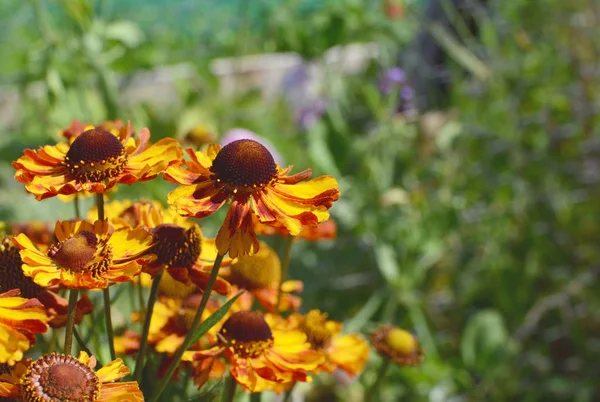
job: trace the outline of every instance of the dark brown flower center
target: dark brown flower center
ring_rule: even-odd
[[[305,316],[301,326],[303,331],[306,333],[308,340],[315,349],[320,349],[326,346],[334,334],[327,326],[327,314],[315,309],[308,312]]]
[[[127,163],[127,155],[123,145],[115,135],[102,129],[94,128],[80,134],[72,143],[69,150],[66,155],[64,163],[69,171],[75,178],[78,182],[99,182],[116,176],[123,171]]]
[[[231,276],[229,278],[232,283],[249,290],[261,288],[269,288],[279,283],[281,276],[281,265],[280,260],[276,253],[269,247],[265,244],[261,244],[259,251],[253,255],[239,257],[236,263],[230,267]]]
[[[157,255],[156,264],[164,264],[169,267],[191,267],[199,257],[201,250],[201,243],[202,235],[196,224],[188,229],[182,227],[174,224],[161,224],[152,229],[153,239],[155,243],[153,253]]]
[[[261,188],[267,185],[276,177],[277,171],[277,166],[271,154],[266,147],[255,141],[247,139],[242,139],[230,143],[224,146],[219,152],[214,160],[210,169],[214,174],[214,179],[227,186],[232,193],[236,193],[239,191],[251,192],[258,188]]]
[[[21,289],[21,296],[27,298],[34,298],[39,297],[43,290],[43,288],[33,282],[31,278],[24,275],[22,269],[22,261],[17,247],[13,245],[9,238],[4,238],[0,243],[0,293],[16,288]]]
[[[52,248],[49,252],[49,256],[53,258],[60,266],[75,272],[82,272],[88,270],[88,265],[93,259],[97,250],[98,240],[95,234],[86,230],[82,230],[57,246]]]
[[[273,339],[271,329],[261,314],[257,312],[249,311],[240,311],[232,314],[225,322],[220,332],[237,354],[243,357],[255,357],[272,345]]]
[[[90,368],[73,357],[54,352],[50,355],[46,355],[33,362],[21,380],[23,400],[29,402],[56,401],[94,401],[98,398],[100,387],[99,378]]]

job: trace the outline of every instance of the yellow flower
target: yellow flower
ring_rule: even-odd
[[[114,402],[131,402],[144,401],[143,395],[136,382],[115,382],[131,373],[121,359],[116,359],[95,372],[96,358],[81,351],[78,359],[72,356],[54,352],[43,356],[35,361],[20,362],[7,374],[0,375],[0,396],[7,398],[17,398],[24,401],[91,401]]]
[[[47,332],[48,327],[47,323],[48,319],[44,307],[37,299],[28,299],[20,297],[20,290],[15,289],[0,294],[0,363],[4,363],[13,364],[23,358],[23,353],[35,344],[36,339],[34,334]]]
[[[371,334],[371,343],[380,355],[391,360],[399,365],[408,365],[410,366],[420,364],[423,360],[423,353],[418,340],[413,334],[403,329],[386,324],[379,327]]]
[[[229,282],[243,289],[247,289],[268,312],[273,312],[277,311],[277,303],[279,283],[281,278],[281,262],[276,252],[264,242],[260,242],[260,247],[257,253],[240,257],[234,260],[231,266],[223,272],[222,276]],[[279,311],[297,310],[301,304],[301,298],[290,293],[294,292],[300,292],[304,289],[302,281],[290,281],[283,282]]]
[[[26,149],[23,156],[13,163],[16,170],[15,179],[25,184],[26,190],[35,195],[38,200],[60,195],[68,195],[81,192],[103,193],[112,188],[118,183],[127,184],[153,179],[167,168],[169,164],[182,158],[183,153],[179,144],[173,139],[164,139],[149,147],[150,134],[147,128],[142,129],[136,141],[129,124],[111,132],[99,127],[87,126],[85,131],[72,135],[67,142],[61,142],[53,146],[47,145],[36,150]]]
[[[0,292],[5,292],[14,289],[19,289],[23,297],[28,298],[35,298],[39,300],[45,308],[48,315],[48,324],[53,328],[57,328],[62,327],[66,324],[68,311],[68,301],[52,291],[44,288],[35,283],[30,277],[24,275],[22,268],[22,261],[17,247],[13,245],[12,239],[7,237],[0,241]],[[87,295],[82,294],[76,305],[75,322],[80,324],[84,315],[92,312],[94,307]]]
[[[152,235],[143,229],[121,229],[110,233],[108,222],[104,220],[92,224],[86,221],[60,221],[56,223],[55,232],[58,242],[46,253],[39,251],[26,235],[21,234],[12,240],[21,249],[20,253],[23,263],[22,269],[25,274],[33,279],[36,284],[45,287],[60,285],[67,288],[75,288],[94,289],[105,288],[112,283],[131,281],[140,271],[142,267],[138,261],[143,262],[150,260],[154,256],[148,253],[152,243]]]
[[[288,177],[292,165],[283,170],[277,165],[269,151],[261,144],[252,140],[244,139],[229,143],[222,148],[214,143],[205,151],[186,150],[192,159],[169,167],[163,176],[166,180],[183,185],[168,194],[167,201],[180,214],[186,216],[205,217],[220,209],[226,202],[232,201],[225,219],[218,233],[216,242],[219,253],[225,255],[228,251],[231,258],[254,253],[259,247],[252,220],[254,214],[261,223],[283,226],[293,235],[298,235],[305,226],[313,226],[329,218],[328,210],[339,197],[338,185],[334,177],[324,176],[308,181],[312,173],[310,169]]]
[[[329,220],[322,222],[315,226],[307,226],[299,233],[298,238],[310,241],[333,240],[337,237],[337,225],[333,219],[329,219]],[[255,234],[267,236],[278,235],[284,237],[290,236],[289,232],[285,227],[279,226],[268,225],[261,223],[256,219],[255,226]]]
[[[223,325],[219,333],[222,340],[218,346],[202,351],[188,351],[184,353],[183,360],[195,362],[209,362],[204,366],[210,369],[212,361],[224,354],[231,365],[230,372],[243,389],[249,392],[261,392],[269,390],[279,393],[288,389],[297,381],[311,381],[309,373],[323,363],[323,355],[319,352],[312,349],[304,332],[277,327],[277,321],[271,321],[275,324],[271,327],[259,312],[241,311],[232,314]],[[202,376],[207,377],[205,373],[195,373]]]
[[[337,367],[353,376],[361,373],[365,364],[368,359],[369,349],[367,342],[357,334],[342,334],[343,324],[332,320],[327,320],[327,314],[315,309],[314,309],[303,315],[295,314],[288,318],[292,328],[298,328],[307,334],[308,340],[314,349],[324,352],[325,357],[325,361],[318,369],[332,373]]]

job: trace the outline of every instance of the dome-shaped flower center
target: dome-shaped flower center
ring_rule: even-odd
[[[199,256],[201,251],[201,244],[202,236],[200,230],[196,224],[188,229],[182,227],[174,224],[160,224],[152,229],[153,239],[155,243],[153,251],[157,256],[156,264],[164,264],[169,267],[188,267],[192,266]]]
[[[25,375],[21,378],[23,400],[28,402],[55,401],[94,401],[98,398],[100,387],[99,379],[93,371],[74,357],[55,353],[44,356],[32,363]]]
[[[194,284],[188,285],[176,280],[170,275],[168,270],[165,270],[159,284],[159,294],[166,297],[173,298],[181,299],[186,297],[192,294],[197,288]]]
[[[25,276],[22,270],[22,261],[17,247],[13,245],[9,238],[4,238],[0,243],[0,293],[17,288],[21,290],[21,296],[25,298],[34,298],[39,297],[43,290],[43,288],[36,284],[32,278]]]
[[[99,182],[116,176],[123,171],[127,163],[127,155],[123,146],[119,139],[113,134],[102,129],[94,128],[80,134],[72,143],[66,155],[64,162],[68,170],[75,178],[78,182]]]
[[[214,174],[214,179],[223,184],[233,193],[240,191],[251,192],[258,188],[261,188],[267,185],[276,177],[277,171],[277,166],[270,152],[262,145],[254,140],[242,139],[230,143],[224,146],[219,152],[214,160],[210,169]]]
[[[327,314],[315,309],[308,312],[304,317],[304,319],[301,325],[302,330],[306,333],[308,340],[315,349],[320,349],[326,346],[334,334],[333,329],[328,327]]]
[[[409,332],[399,328],[393,328],[387,333],[386,337],[386,341],[391,348],[396,352],[408,355],[414,353],[418,348],[417,340],[414,335]]]
[[[57,246],[50,249],[49,254],[60,266],[76,272],[81,272],[89,270],[88,264],[93,260],[97,250],[98,240],[95,234],[86,230],[82,230]]]
[[[275,286],[280,282],[281,274],[281,262],[276,252],[264,243],[261,243],[259,251],[255,254],[238,258],[237,262],[230,267],[230,281],[235,284],[243,288],[250,290],[260,288],[270,288]]]
[[[222,326],[221,333],[228,341],[230,346],[234,349],[235,353],[243,357],[255,357],[272,345],[273,339],[271,329],[261,314],[257,312],[249,311],[240,311],[232,314]]]

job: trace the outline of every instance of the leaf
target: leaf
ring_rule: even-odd
[[[375,247],[375,255],[378,267],[382,275],[386,280],[387,283],[394,283],[399,280],[400,276],[400,269],[397,262],[397,256],[395,251],[393,247],[388,244],[381,244]]]
[[[241,291],[229,300],[222,306],[205,320],[201,323],[194,333],[190,340],[190,345],[193,344],[211,328],[219,322],[225,315],[229,310],[231,306],[245,291]]]
[[[130,21],[117,21],[106,26],[104,33],[105,38],[119,41],[129,48],[134,48],[143,42],[144,38],[144,34],[136,24]]]
[[[461,350],[463,361],[469,368],[483,371],[487,371],[494,368],[501,360],[503,355],[508,351],[509,341],[509,336],[502,315],[496,310],[489,309],[478,312],[469,319],[464,330],[461,345]]]

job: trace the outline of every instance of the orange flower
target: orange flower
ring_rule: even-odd
[[[243,389],[249,392],[261,392],[269,390],[279,393],[291,387],[295,381],[312,381],[308,373],[316,369],[323,361],[323,355],[319,352],[312,350],[305,334],[300,331],[280,328],[275,320],[268,320],[274,323],[272,327],[267,323],[267,319],[257,312],[247,311],[241,311],[232,314],[223,325],[219,334],[222,340],[218,346],[202,351],[188,351],[184,353],[183,360],[202,364],[209,369],[216,358],[224,354],[231,365],[230,372]],[[196,374],[207,378],[207,374],[197,371]]]
[[[44,306],[48,315],[48,324],[53,328],[58,328],[62,327],[66,324],[68,312],[68,301],[49,289],[45,289],[34,282],[31,278],[24,275],[22,268],[22,263],[18,248],[14,246],[10,238],[4,238],[0,243],[0,292],[4,292],[12,289],[20,289],[22,297],[29,298],[37,298]],[[75,322],[80,324],[84,315],[92,312],[94,307],[87,295],[82,294],[76,305]]]
[[[407,365],[411,366],[420,364],[423,360],[423,353],[418,340],[413,334],[403,329],[386,324],[382,325],[375,329],[371,336],[371,343],[379,354],[385,358],[389,359],[399,365]]]
[[[112,188],[118,183],[127,184],[153,179],[167,168],[169,164],[182,158],[183,153],[179,144],[173,139],[164,139],[149,147],[150,134],[147,128],[142,129],[136,141],[129,123],[111,132],[98,127],[88,126],[86,130],[77,134],[73,133],[68,136],[69,142],[61,142],[53,146],[40,147],[37,151],[26,149],[23,156],[13,163],[16,170],[15,179],[25,184],[26,190],[35,195],[38,200],[56,196],[60,194],[67,195],[86,191],[92,193],[103,193]]]
[[[7,398],[17,398],[24,401],[92,401],[115,402],[131,402],[144,401],[143,395],[136,382],[115,382],[131,373],[121,359],[116,359],[95,372],[96,359],[81,351],[78,359],[73,356],[61,354],[55,352],[45,355],[34,361],[20,362],[7,374],[0,375],[0,396]]]
[[[315,226],[308,226],[303,229],[297,237],[309,241],[334,240],[337,235],[337,225],[333,219],[329,219],[329,220],[322,222]],[[256,220],[255,225],[255,234],[269,236],[278,235],[284,237],[286,237],[290,235],[289,231],[284,227],[263,224]]]
[[[36,339],[34,334],[46,332],[48,328],[47,321],[48,319],[43,305],[36,299],[27,299],[20,297],[20,292],[17,288],[1,294],[0,295],[0,363],[4,363],[13,364],[23,358],[23,353],[36,343]]]
[[[23,263],[22,267],[24,274],[32,278],[36,284],[45,287],[60,285],[67,288],[75,288],[94,289],[105,288],[112,283],[129,281],[141,271],[140,262],[148,261],[155,256],[147,254],[152,244],[152,236],[141,228],[132,230],[122,229],[110,233],[108,222],[104,221],[96,221],[93,225],[86,221],[65,221],[56,223],[55,233],[59,242],[46,253],[39,251],[25,234],[21,234],[12,240],[21,249],[20,253]]]
[[[368,359],[369,349],[367,342],[357,334],[342,334],[343,324],[332,320],[327,320],[327,314],[315,309],[314,309],[303,315],[295,314],[288,318],[292,328],[297,328],[303,331],[307,336],[309,341],[314,349],[324,352],[325,361],[318,369],[332,373],[337,367],[353,376],[361,373],[365,364]]]
[[[18,223],[10,223],[10,232],[14,237],[22,233],[28,236],[39,249],[46,251],[56,240],[51,226],[48,222],[38,221],[30,221],[32,222]]]
[[[277,303],[279,283],[281,279],[281,263],[279,257],[275,251],[264,242],[260,242],[260,249],[256,254],[243,256],[234,260],[232,264],[228,269],[224,269],[222,276],[229,282],[243,289],[247,289],[268,312],[273,312],[277,311]],[[292,295],[291,292],[301,292],[304,284],[300,281],[290,281],[283,282],[279,311],[297,310],[300,306],[302,301],[300,297]]]
[[[231,258],[251,254],[257,251],[259,246],[252,220],[254,214],[261,223],[284,226],[293,236],[298,235],[305,226],[313,226],[329,218],[328,210],[339,197],[338,185],[334,177],[324,176],[308,181],[312,173],[310,169],[288,177],[292,165],[285,169],[279,168],[268,150],[261,144],[252,140],[244,139],[229,143],[221,149],[219,145],[211,144],[205,152],[200,151],[186,150],[192,160],[182,162],[169,167],[163,176],[166,180],[183,185],[168,194],[167,201],[180,214],[186,216],[205,217],[220,209],[226,202],[232,201],[225,220],[217,235],[216,242],[219,253],[225,255],[228,251]]]

